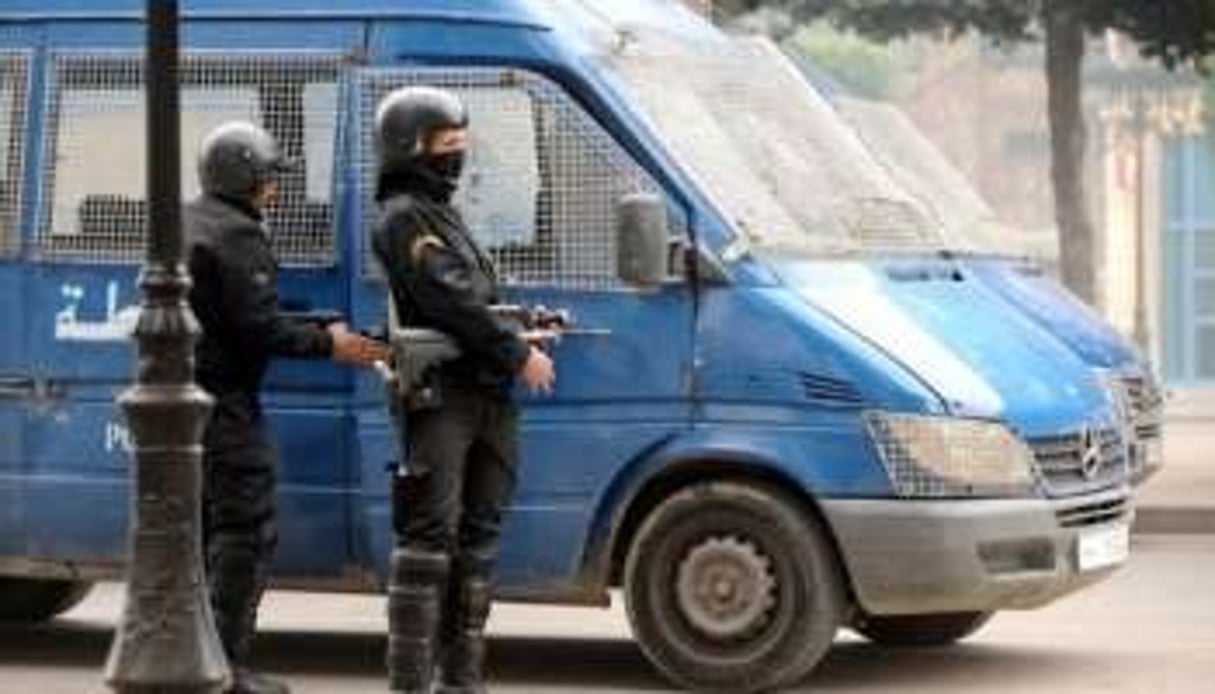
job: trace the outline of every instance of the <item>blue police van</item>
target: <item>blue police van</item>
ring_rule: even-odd
[[[269,226],[282,266],[280,293],[290,311],[339,310],[358,326],[373,330],[386,322],[386,287],[368,249],[374,159],[370,128],[378,98],[400,85],[427,84],[458,90],[472,111],[475,148],[459,203],[500,266],[510,302],[567,309],[578,324],[554,349],[560,377],[553,397],[523,399],[521,474],[507,525],[497,589],[503,599],[601,605],[620,587],[639,643],[660,671],[687,687],[756,692],[794,682],[815,667],[842,626],[888,644],[947,644],[971,634],[997,611],[1037,607],[1107,576],[1127,558],[1136,484],[1158,457],[1158,399],[1149,368],[1134,351],[1044,274],[1021,261],[952,247],[930,214],[858,143],[858,137],[784,57],[760,40],[728,37],[674,0],[267,0],[188,0],[183,13],[182,125],[187,195],[197,191],[191,164],[201,135],[219,122],[241,117],[263,123],[304,166],[286,177]],[[137,271],[145,234],[141,3],[134,0],[5,0],[0,12],[0,620],[38,622],[70,607],[93,582],[122,576],[128,515],[130,435],[113,401],[131,378]],[[399,456],[379,377],[326,364],[281,362],[273,370],[266,395],[282,460],[277,586],[322,590],[381,590],[391,541],[386,464]],[[657,199],[666,216],[659,240],[630,228],[621,201]],[[660,268],[641,283],[624,266]]]

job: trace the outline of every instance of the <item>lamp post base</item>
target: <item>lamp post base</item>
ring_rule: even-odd
[[[160,386],[140,385],[126,391],[120,400],[138,444],[134,480],[132,555],[128,575],[125,610],[106,667],[106,683],[118,693],[155,692],[162,694],[210,694],[221,691],[227,681],[227,664],[214,627],[204,579],[198,499],[201,487],[201,431],[212,402],[205,392],[193,385]]]

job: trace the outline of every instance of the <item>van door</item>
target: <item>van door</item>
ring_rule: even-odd
[[[0,555],[23,554],[23,518],[18,480],[24,454],[22,422],[27,408],[32,405],[39,391],[28,367],[23,342],[20,338],[25,311],[22,253],[22,218],[26,191],[24,157],[27,146],[30,71],[33,54],[29,37],[0,27]]]
[[[473,146],[457,203],[470,227],[497,262],[508,302],[570,310],[577,327],[553,349],[558,372],[556,391],[551,398],[518,393],[524,403],[520,477],[506,532],[499,576],[505,586],[527,590],[555,590],[577,567],[595,504],[620,468],[689,426],[693,321],[692,288],[683,282],[655,292],[636,292],[618,282],[615,271],[615,208],[620,197],[641,191],[663,192],[652,176],[558,83],[539,73],[518,69],[471,67],[372,70],[359,77],[359,122],[370,124],[377,100],[393,88],[408,84],[427,84],[456,90],[469,106]],[[356,306],[368,321],[383,315],[385,288],[371,258],[365,277],[356,288]],[[369,195],[374,176],[370,134],[365,130],[361,139],[364,220],[375,219]],[[686,234],[685,216],[672,200],[675,234]],[[375,532],[377,520],[367,521]]]
[[[88,510],[89,521],[63,516],[61,504],[49,503],[30,545],[32,554],[112,558],[124,552],[130,439],[113,398],[131,382],[133,346],[127,339],[138,311],[137,273],[142,260],[146,225],[143,57],[138,32],[115,31],[113,27],[56,25],[46,68],[46,139],[42,154],[43,201],[31,248],[36,260],[30,283],[27,347],[38,372],[67,392],[67,405],[54,416],[33,418],[26,433],[33,451],[28,486],[32,508],[40,500],[72,498],[74,507]],[[239,119],[260,123],[276,136],[288,156],[303,163],[280,180],[280,198],[267,223],[280,264],[280,294],[287,309],[346,309],[346,285],[341,276],[332,200],[340,77],[348,51],[362,40],[356,26],[330,26],[216,22],[188,24],[181,73],[183,196],[197,195],[196,156],[203,134],[224,121]],[[351,374],[328,363],[282,362],[271,371],[264,401],[278,439],[281,459],[279,567],[292,573],[314,575],[337,572],[348,559],[346,417]]]

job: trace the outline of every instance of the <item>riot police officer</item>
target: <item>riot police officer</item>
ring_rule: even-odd
[[[260,127],[244,122],[229,122],[212,131],[202,143],[198,170],[202,194],[186,206],[184,218],[189,248],[189,268],[193,281],[189,302],[203,329],[196,355],[196,379],[216,400],[204,437],[204,547],[211,599],[217,630],[233,671],[230,693],[288,692],[287,686],[249,670],[250,645],[276,535],[275,514],[276,456],[257,394],[272,357],[328,359],[355,364],[369,364],[385,356],[383,347],[337,323],[327,326],[292,319],[280,313],[276,288],[276,265],[262,215],[277,197],[277,177],[286,164],[274,139]]]
[[[450,92],[426,87],[406,87],[393,92],[381,101],[376,116],[379,218],[373,236],[373,248],[388,277],[393,300],[403,326],[435,329],[450,336],[463,355],[437,367],[437,398],[414,406],[405,416],[408,436],[404,469],[394,476],[394,524],[397,534],[389,608],[390,629],[389,666],[393,691],[430,692],[437,660],[439,675],[436,691],[448,694],[483,692],[484,626],[489,612],[491,580],[504,508],[514,488],[516,461],[516,408],[509,395],[516,376],[534,391],[550,391],[554,378],[553,362],[537,344],[545,336],[525,333],[490,310],[499,297],[494,265],[475,240],[452,203],[468,149],[468,115],[462,102]]]

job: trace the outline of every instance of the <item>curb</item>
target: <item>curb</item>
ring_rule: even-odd
[[[1184,535],[1201,534],[1215,534],[1215,506],[1148,506],[1137,508],[1132,532],[1139,534],[1180,534]]]

